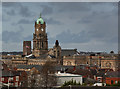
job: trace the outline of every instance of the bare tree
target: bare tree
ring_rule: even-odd
[[[51,61],[47,61],[43,66],[41,72],[41,84],[39,85],[43,85],[41,86],[46,88],[46,89],[50,87],[55,86],[57,84],[57,80],[55,76],[54,75],[55,71],[55,67],[53,63]]]
[[[39,81],[40,79],[41,78],[37,76],[40,75],[38,71],[34,70],[33,70],[31,71],[30,72],[28,78],[28,86],[31,87],[38,87],[39,83],[38,79]]]

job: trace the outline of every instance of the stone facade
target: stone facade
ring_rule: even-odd
[[[120,60],[118,60],[118,58],[115,54],[115,56],[108,55],[110,56],[91,56],[83,55],[85,56],[81,55],[75,55],[71,56],[64,56],[63,59],[63,65],[66,65],[64,66],[68,65],[75,66],[80,65],[84,65],[97,66],[102,69],[111,69],[116,70],[120,69],[119,64],[120,66]]]
[[[53,56],[57,59],[57,63],[60,64],[61,64],[61,48],[59,44],[58,40],[56,40],[54,47],[49,50],[48,54]]]

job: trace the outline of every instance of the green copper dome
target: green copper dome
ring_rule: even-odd
[[[40,16],[38,20],[37,18],[37,22],[36,20],[37,24],[39,24],[39,22],[42,24],[44,24],[44,21]]]

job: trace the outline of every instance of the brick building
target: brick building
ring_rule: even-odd
[[[23,55],[30,55],[31,53],[31,41],[24,41],[23,44]]]

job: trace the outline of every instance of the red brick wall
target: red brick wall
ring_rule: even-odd
[[[110,84],[111,86],[111,82],[112,80],[114,85],[115,83],[115,81],[120,81],[120,78],[116,77],[106,77],[106,84]]]

